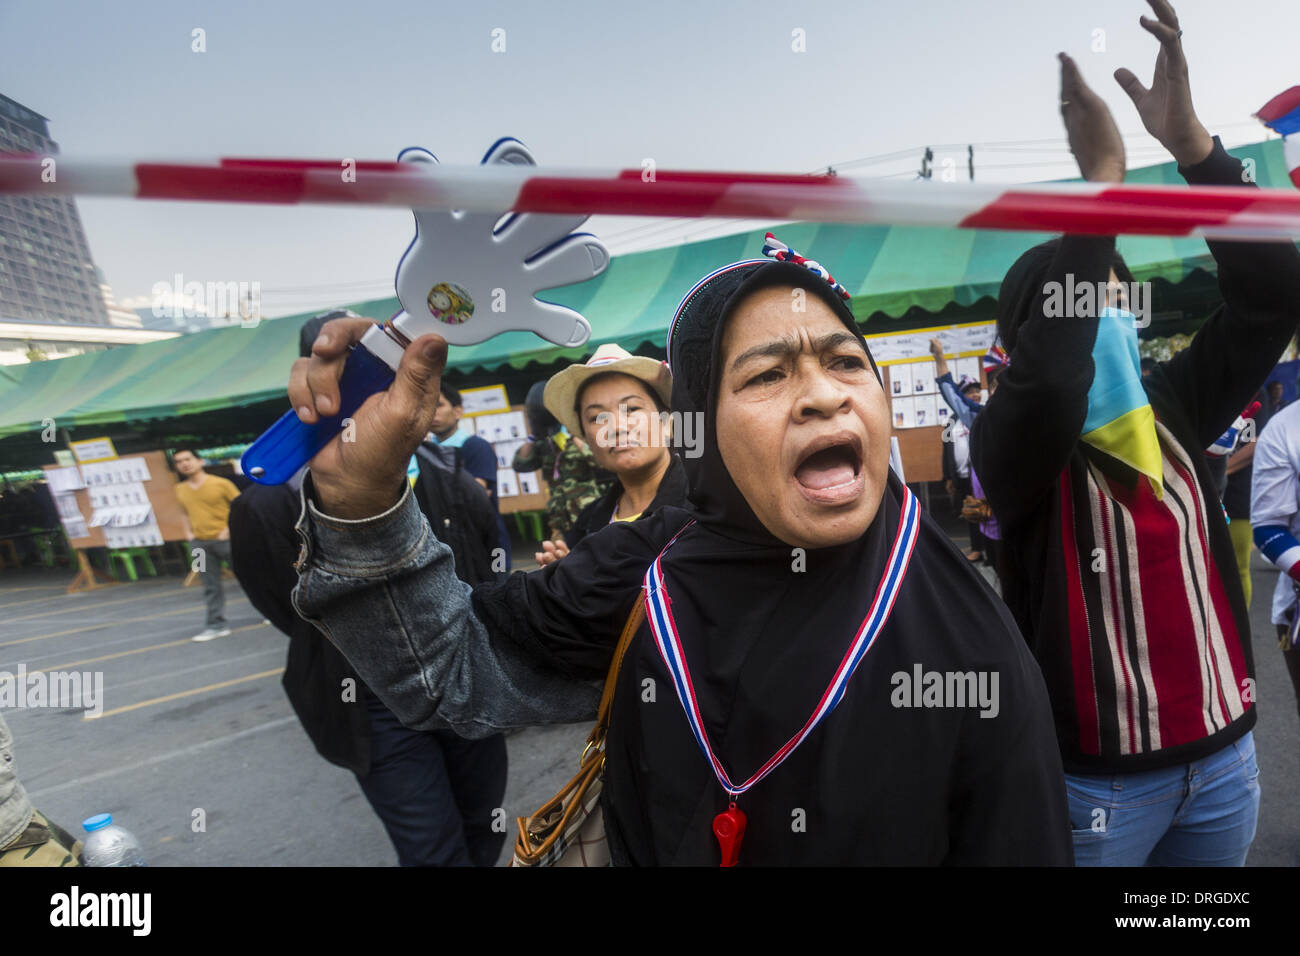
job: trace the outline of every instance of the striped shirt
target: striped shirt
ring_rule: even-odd
[[[1222,731],[1253,707],[1253,690],[1232,608],[1210,547],[1209,522],[1224,520],[1217,499],[1206,499],[1189,456],[1165,426],[1157,421],[1163,460],[1164,495],[1157,500],[1149,482],[1140,479],[1133,487],[1105,476],[1094,464],[1065,469],[1060,476],[1061,526],[1067,589],[1069,643],[1079,754],[1096,756],[1144,754],[1198,741]]]

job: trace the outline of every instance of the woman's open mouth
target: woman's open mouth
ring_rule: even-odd
[[[794,472],[795,482],[804,497],[815,503],[825,505],[839,505],[855,500],[862,492],[864,485],[861,444],[855,436],[838,435],[814,441],[804,453]]]

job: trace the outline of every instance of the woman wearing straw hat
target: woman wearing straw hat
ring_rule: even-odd
[[[553,377],[545,388],[544,401],[549,412],[575,436],[584,437],[599,465],[616,476],[613,486],[601,497],[587,506],[563,538],[545,542],[535,558],[543,567],[563,557],[589,534],[617,521],[633,521],[665,505],[685,506],[687,486],[684,466],[670,451],[671,421],[668,414],[672,385],[671,373],[665,363],[631,354],[615,344],[602,345],[586,363],[573,365]]]

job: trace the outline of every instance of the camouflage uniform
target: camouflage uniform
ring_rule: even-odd
[[[546,510],[550,538],[560,537],[571,528],[578,515],[587,505],[605,493],[612,483],[612,477],[599,466],[588,447],[575,441],[566,433],[562,432],[532,444],[530,453],[525,457],[522,447],[515,455],[512,465],[514,471],[524,473],[540,470],[548,485],[549,495]]]
[[[82,844],[44,816],[31,805],[15,771],[12,750],[12,737],[4,720],[0,715],[0,868],[15,866],[77,866]]]

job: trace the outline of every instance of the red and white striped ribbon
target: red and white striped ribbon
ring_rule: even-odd
[[[465,166],[385,162],[272,159],[225,159],[204,163],[134,163],[0,153],[0,194],[117,196],[150,199],[288,204],[313,203],[497,212],[508,209],[518,212],[775,219],[1102,234],[1135,234],[1257,240],[1300,236],[1300,192],[1289,189],[1092,184],[1002,185],[858,181],[842,176],[657,171],[652,179],[640,170],[557,169],[499,164]]]

